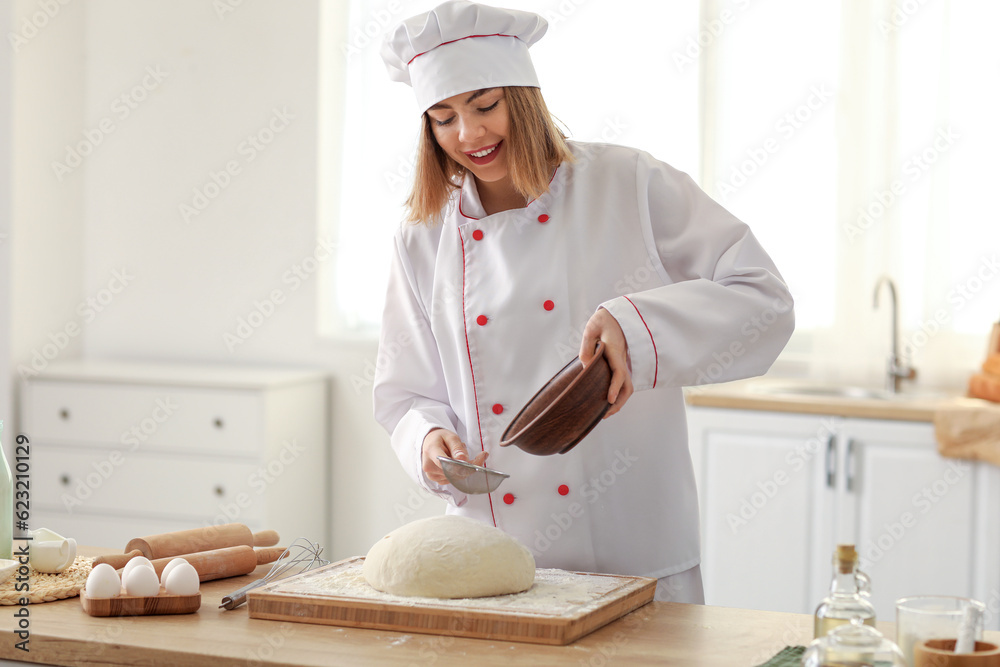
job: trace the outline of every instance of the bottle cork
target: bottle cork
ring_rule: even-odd
[[[837,546],[836,557],[840,573],[845,574],[851,573],[854,569],[857,561],[857,553],[854,544],[843,544]]]

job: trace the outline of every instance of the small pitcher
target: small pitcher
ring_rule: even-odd
[[[28,531],[32,539],[29,545],[29,562],[33,570],[44,573],[59,573],[72,565],[76,558],[77,546],[75,539],[71,538],[65,538],[46,528]]]

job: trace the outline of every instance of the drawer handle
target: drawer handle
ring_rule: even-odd
[[[219,429],[221,429],[224,427],[224,423],[222,419],[217,417],[214,421],[214,426]]]
[[[837,466],[836,462],[835,435],[831,434],[827,442],[825,461],[826,485],[830,488],[834,488],[836,484]]]
[[[60,410],[59,415],[61,419],[65,420],[69,420],[70,416],[70,412],[68,409],[64,408]]]
[[[214,494],[221,497],[225,495],[225,490],[223,486],[219,485],[218,485],[214,487]]]
[[[64,486],[69,486],[71,482],[71,478],[68,474],[64,474],[60,476],[60,483]]]
[[[847,475],[846,482],[847,492],[854,492],[856,487],[856,474],[855,451],[855,441],[852,437],[848,442],[846,473]]]

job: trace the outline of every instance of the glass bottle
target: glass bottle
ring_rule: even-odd
[[[2,441],[0,441],[0,477],[0,559],[12,559],[13,530],[13,480],[10,468],[3,450]],[[0,419],[0,435],[2,435],[3,423]]]
[[[855,617],[860,618],[864,624],[874,627],[876,619],[875,611],[866,594],[868,577],[857,570],[858,558],[854,545],[838,545],[833,560],[833,577],[830,593],[817,607],[814,618],[814,637],[821,638],[825,636],[835,627],[849,623]]]

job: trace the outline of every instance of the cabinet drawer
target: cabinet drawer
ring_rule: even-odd
[[[260,392],[249,390],[219,390],[169,386],[101,384],[35,380],[27,383],[24,397],[25,431],[36,442],[61,443],[84,443],[118,446],[130,451],[146,448],[163,448],[208,452],[257,454],[261,448],[263,397]]]
[[[122,516],[191,519],[201,522],[252,522],[262,518],[264,501],[261,484],[254,484],[259,466],[248,463],[236,463],[208,458],[194,459],[164,455],[126,452],[111,450],[36,446],[32,451],[31,501],[34,508],[75,513],[111,512]]]

